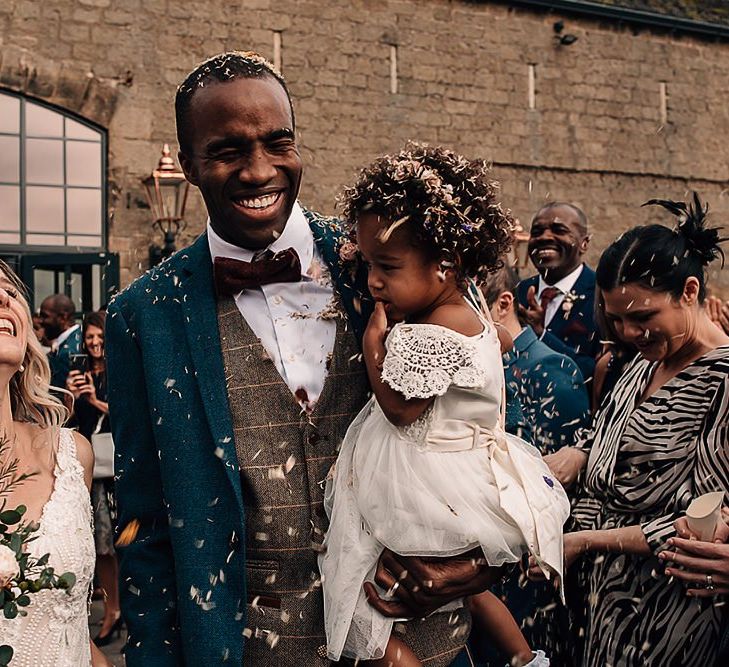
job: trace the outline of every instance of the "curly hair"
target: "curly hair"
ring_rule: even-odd
[[[26,317],[26,349],[23,361],[24,370],[15,373],[10,380],[9,390],[13,419],[19,421],[33,423],[43,427],[58,427],[64,424],[69,415],[67,408],[50,393],[50,382],[51,374],[48,360],[39,343],[34,332],[26,287],[5,261],[0,260],[0,271],[18,292],[18,301],[22,304]]]
[[[502,258],[511,247],[514,222],[508,210],[504,210],[497,199],[498,184],[489,178],[490,167],[482,160],[470,160],[444,147],[433,147],[409,142],[399,154],[383,156],[362,171],[356,184],[346,189],[340,198],[345,221],[353,230],[359,213],[372,212],[384,218],[385,229],[379,237],[384,243],[398,227],[405,224],[417,243],[439,260],[443,266],[454,270],[457,282],[462,288],[469,278],[479,283],[503,265]]]

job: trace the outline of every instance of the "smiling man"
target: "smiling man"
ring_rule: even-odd
[[[586,381],[590,381],[594,373],[595,359],[601,349],[594,319],[595,273],[582,262],[589,243],[587,219],[582,210],[569,203],[551,202],[538,211],[532,222],[527,252],[539,274],[523,281],[518,286],[520,313],[544,343],[554,350],[572,357],[577,363]]]
[[[114,298],[106,321],[110,408],[117,455],[119,522],[123,543],[120,566],[122,611],[130,633],[125,655],[128,667],[220,664],[282,667],[327,665],[318,556],[327,525],[322,486],[348,425],[366,401],[369,389],[355,333],[362,333],[370,304],[365,275],[349,257],[347,239],[336,220],[305,210],[297,201],[302,172],[292,105],[283,78],[257,54],[228,53],[213,57],[194,70],[177,91],[176,108],[180,163],[189,181],[200,188],[209,216],[206,233]],[[435,564],[388,554],[387,570],[403,582],[397,595],[413,616],[424,616],[448,602],[485,588],[487,568],[468,560]],[[466,611],[432,614],[405,639],[429,667],[446,667],[462,649],[470,622]]]

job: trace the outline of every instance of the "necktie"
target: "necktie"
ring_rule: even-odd
[[[250,262],[223,257],[217,257],[214,261],[214,281],[218,295],[234,295],[244,290],[259,287],[266,284],[286,282],[297,282],[301,280],[301,266],[298,254],[292,247],[277,253],[266,251],[258,258],[254,257],[254,261]]]
[[[540,299],[540,305],[542,309],[546,311],[548,305],[560,294],[561,294],[561,290],[555,287],[549,286],[543,290]]]

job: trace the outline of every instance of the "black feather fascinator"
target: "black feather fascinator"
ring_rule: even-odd
[[[695,254],[701,261],[703,265],[707,265],[717,258],[721,258],[723,267],[725,256],[720,244],[728,239],[719,237],[720,227],[706,227],[708,212],[708,204],[703,204],[695,191],[690,202],[678,202],[670,200],[652,199],[644,203],[643,206],[656,205],[663,207],[679,219],[674,231],[685,239],[687,249]]]

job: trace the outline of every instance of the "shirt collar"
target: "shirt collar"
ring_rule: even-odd
[[[311,229],[299,203],[295,202],[290,215],[280,236],[271,243],[268,247],[273,253],[289,248],[295,249],[300,259],[302,270],[302,277],[308,278],[307,272],[311,265],[314,254],[314,241]],[[214,231],[208,217],[207,228],[208,240],[211,257],[214,261],[218,256],[251,262],[256,251],[234,245],[224,240]]]
[[[80,324],[76,324],[71,327],[67,329],[63,332],[52,342],[51,346],[54,351],[58,350],[61,345],[79,328]]]
[[[537,299],[541,299],[542,292],[549,286],[559,289],[561,293],[565,295],[569,293],[573,288],[584,268],[584,264],[581,264],[570,273],[552,285],[548,285],[544,280],[541,275],[539,275]]]

